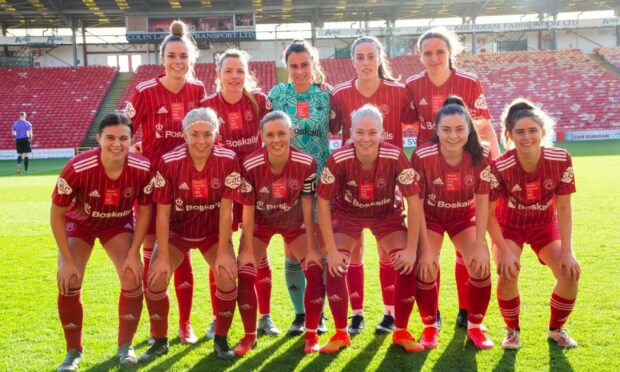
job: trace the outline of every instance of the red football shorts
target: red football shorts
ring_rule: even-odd
[[[427,229],[435,232],[442,235],[447,231],[450,238],[453,238],[461,232],[470,227],[475,227],[475,213],[470,215],[451,219],[446,219],[442,220],[434,218],[433,216],[425,215],[426,221]]]
[[[200,252],[204,255],[214,246],[218,243],[219,239],[217,231],[215,233],[209,234],[209,238],[199,239],[187,239],[177,234],[170,232],[169,240],[169,244],[176,248],[185,255],[190,249],[194,248],[198,248]]]
[[[66,221],[66,231],[69,238],[78,238],[84,241],[92,247],[96,239],[98,238],[101,244],[104,245],[113,238],[122,233],[129,233],[133,234],[134,230],[133,226],[130,222],[124,225],[115,226],[105,229],[99,231],[95,231],[88,228],[84,227],[77,223],[72,221]]]
[[[504,226],[501,227],[504,239],[513,241],[516,244],[522,249],[525,243],[529,244],[534,252],[539,256],[540,251],[547,245],[556,240],[560,240],[560,232],[557,223],[554,223],[549,225],[538,228],[528,229],[515,229],[510,227]],[[545,263],[539,257],[539,261],[543,264]]]
[[[364,228],[369,228],[378,241],[390,234],[397,231],[407,231],[407,227],[404,221],[405,216],[396,214],[382,218],[363,219],[335,214],[333,216],[333,227],[334,233],[341,233],[349,236],[355,240],[360,240]]]
[[[300,236],[306,232],[303,224],[299,224],[289,227],[279,227],[254,224],[254,237],[259,239],[268,245],[273,235],[280,234],[283,238],[286,244],[290,244],[291,243]]]

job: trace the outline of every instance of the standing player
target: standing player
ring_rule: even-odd
[[[521,348],[519,323],[520,301],[518,286],[521,253],[524,244],[528,242],[542,263],[548,266],[557,280],[550,301],[551,315],[547,337],[563,347],[576,347],[577,343],[562,328],[573,309],[578,290],[578,282],[581,271],[573,251],[571,239],[572,231],[572,212],[570,194],[575,192],[574,174],[570,155],[565,150],[552,148],[553,121],[540,109],[527,100],[517,99],[509,105],[502,116],[503,131],[506,143],[510,149],[492,164],[492,171],[485,174],[491,182],[490,210],[488,228],[494,243],[493,252],[498,274],[497,294],[500,310],[508,330],[501,347],[512,349]]]
[[[187,34],[184,23],[175,20],[170,27],[171,32],[160,45],[160,63],[164,66],[165,74],[139,84],[131,100],[127,105],[126,114],[132,119],[136,130],[142,126],[142,141],[135,144],[132,150],[142,154],[148,158],[153,164],[157,164],[162,155],[183,143],[182,127],[181,123],[186,113],[196,107],[205,96],[204,83],[193,79],[193,68],[198,55],[198,50]],[[190,323],[190,317],[192,305],[194,280],[189,251],[187,255],[175,273],[174,278],[175,290],[179,308],[179,341],[184,344],[194,344],[197,340]],[[155,221],[154,215],[144,245],[144,268],[147,272],[155,241]]]
[[[421,233],[421,241],[431,247],[422,252],[418,258],[417,293],[417,301],[424,328],[420,342],[427,349],[437,347],[437,307],[438,297],[436,279],[438,264],[444,233],[447,231],[455,247],[462,255],[469,272],[470,280],[468,296],[471,300],[468,315],[468,328],[467,335],[477,348],[488,349],[493,347],[493,342],[482,332],[482,322],[490,301],[491,291],[491,283],[488,246],[485,239],[488,216],[488,203],[489,183],[480,178],[480,173],[490,165],[489,150],[481,146],[470,115],[462,100],[456,97],[448,97],[436,116],[436,133],[427,144],[417,148],[411,159],[414,170],[420,174],[420,187],[422,191],[426,228]]]
[[[365,105],[353,114],[351,131],[352,143],[332,153],[323,171],[318,191],[319,222],[328,253],[326,290],[336,329],[335,334],[320,352],[333,353],[350,344],[350,337],[347,331],[348,300],[349,296],[346,279],[350,253],[356,245],[364,228],[370,228],[384,251],[390,258],[396,272],[395,289],[395,328],[392,338],[394,344],[402,346],[407,352],[418,352],[424,349],[407,331],[408,320],[415,301],[415,264],[419,230],[422,215],[417,177],[402,149],[382,141],[382,117],[379,109],[371,105]],[[400,201],[395,199],[397,185],[407,202],[407,215],[408,229],[405,224]]]
[[[261,140],[259,134],[259,123],[266,113],[270,111],[271,106],[266,96],[256,89],[256,82],[249,70],[249,55],[244,51],[233,49],[228,49],[216,60],[216,93],[209,96],[201,103],[201,107],[208,107],[214,110],[218,116],[220,124],[220,135],[222,145],[236,153],[239,159],[243,159],[249,154],[261,147]],[[267,256],[258,269],[256,289],[259,294],[259,310],[261,314],[261,330],[268,334],[279,334],[280,330],[275,327],[270,315],[271,277],[271,270]],[[241,220],[242,207],[241,203],[233,203],[233,230],[236,231]],[[215,329],[216,309],[213,307],[214,319],[207,334],[208,339],[213,338]],[[209,275],[211,298],[214,298],[215,284],[212,269]]]
[[[317,163],[317,174],[320,174],[329,155],[329,141],[330,91],[325,88],[325,77],[319,63],[318,51],[307,40],[294,40],[287,48],[284,53],[284,60],[289,76],[289,84],[279,84],[273,87],[269,94],[274,110],[280,110],[288,114],[292,121],[294,135],[290,142],[294,147],[311,155]],[[306,282],[300,262],[288,254],[285,258],[285,277],[288,290],[296,315],[287,333],[291,335],[298,335],[304,332],[305,317],[304,298]],[[313,207],[315,222],[315,232],[320,243],[318,224],[315,200]],[[319,334],[327,332],[322,316],[317,330]]]
[[[347,143],[350,137],[352,112],[369,103],[379,108],[383,117],[383,141],[399,148],[403,146],[401,123],[411,121],[411,112],[409,95],[404,85],[399,83],[392,77],[390,67],[382,45],[376,38],[367,36],[356,39],[352,46],[352,54],[353,64],[357,74],[357,78],[336,86],[333,91],[331,99],[331,112],[330,125],[332,133],[337,133],[342,128],[343,144]],[[349,329],[350,334],[358,334],[364,326],[363,306],[364,300],[364,274],[362,258],[363,254],[363,239],[358,246],[352,251],[351,264],[347,278],[353,315]],[[380,261],[380,282],[384,305],[384,318],[375,329],[377,333],[390,333],[394,327],[394,295],[395,273],[388,255],[378,246]]]
[[[139,359],[145,362],[151,361],[168,352],[168,321],[169,303],[167,288],[171,275],[184,259],[185,254],[192,248],[198,248],[205,259],[214,270],[216,289],[214,299],[218,313],[214,342],[215,353],[221,358],[231,358],[235,356],[227,341],[227,334],[230,327],[235,309],[237,294],[236,281],[237,267],[231,241],[232,203],[237,196],[241,180],[238,161],[235,152],[213,144],[218,136],[219,121],[214,111],[207,108],[198,108],[189,112],[183,121],[183,133],[186,143],[162,156],[155,179],[153,200],[157,203],[157,246],[152,257],[152,263],[147,274],[148,287],[145,297],[154,332],[155,342]]]
[[[149,160],[139,155],[128,153],[131,143],[132,127],[127,117],[119,114],[108,114],[99,125],[97,137],[100,147],[80,154],[69,161],[59,176],[52,198],[51,217],[51,227],[59,250],[57,279],[59,291],[58,300],[58,310],[67,345],[67,354],[58,371],[76,371],[83,356],[82,334],[83,312],[81,289],[84,273],[96,239],[98,238],[115,266],[121,286],[118,308],[119,325],[118,344],[118,354],[120,363],[125,366],[135,365],[137,361],[132,342],[141,315],[143,296],[141,283],[142,269],[139,250],[149,224],[152,204],[151,200],[152,186]],[[137,200],[140,207],[134,232],[132,207]]]
[[[420,146],[429,141],[436,132],[434,122],[435,116],[448,96],[453,95],[461,97],[474,120],[475,127],[481,139],[489,142],[492,158],[498,157],[500,153],[497,137],[490,121],[490,115],[480,80],[476,75],[457,69],[454,64],[454,58],[464,48],[454,33],[443,27],[436,27],[426,32],[419,38],[417,47],[420,53],[420,59],[425,68],[424,72],[408,77],[406,84],[412,99],[412,105],[415,117],[413,121],[418,126],[417,145]],[[467,268],[460,252],[457,248],[455,269],[459,306],[459,311],[456,322],[457,326],[467,328],[467,298],[469,278]]]
[[[21,167],[22,157],[24,160],[24,173],[29,174],[28,166],[29,168],[29,154],[33,151],[31,150],[32,132],[32,124],[26,120],[26,112],[19,112],[19,120],[15,121],[12,127],[12,134],[15,138],[16,142],[16,150],[18,155],[17,160],[17,174],[21,173]]]
[[[220,55],[215,65],[216,75],[216,91],[201,102],[201,107],[208,107],[214,110],[220,121],[220,136],[222,145],[235,152],[241,160],[261,147],[261,142],[258,125],[263,116],[271,110],[271,105],[265,95],[256,89],[256,81],[250,72],[248,64],[250,57],[245,51],[234,49],[229,49]],[[261,330],[268,334],[280,334],[280,330],[274,325],[270,315],[271,281],[271,268],[269,264],[269,259],[265,257],[258,269],[256,284],[259,299],[260,325]],[[233,203],[233,230],[236,231],[241,221],[241,213],[243,206],[239,203]],[[213,307],[213,321],[206,338],[213,338],[215,327],[216,311]],[[212,299],[215,292],[215,283],[212,269],[209,273],[209,281]]]
[[[311,156],[290,146],[292,121],[284,112],[275,111],[265,116],[261,123],[261,134],[265,147],[249,155],[243,163],[242,172],[244,183],[241,189],[241,195],[244,200],[243,241],[239,256],[239,294],[238,299],[239,309],[244,326],[245,335],[235,350],[236,355],[244,355],[256,345],[256,307],[257,299],[254,284],[256,277],[256,263],[264,257],[272,235],[281,234],[285,242],[284,247],[286,254],[301,262],[308,260],[305,266],[308,284],[305,295],[306,306],[308,313],[305,322],[307,326],[305,353],[319,352],[317,331],[325,294],[323,278],[321,255],[315,244],[312,208],[316,186],[316,163]]]

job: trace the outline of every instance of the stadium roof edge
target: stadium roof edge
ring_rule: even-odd
[[[94,0],[87,2],[80,0],[41,0],[36,2],[19,0],[7,0],[0,5],[0,25],[3,30],[11,28],[51,28],[68,27],[72,24],[80,24],[86,27],[125,27],[125,16],[138,14],[170,17],[190,15],[247,12],[255,12],[257,24],[312,22],[319,25],[325,22],[348,22],[372,20],[422,19],[453,17],[467,17],[533,14],[555,14],[563,12],[576,12],[606,10],[615,10],[616,14],[620,14],[620,0],[552,0],[548,1],[530,0],[455,0],[448,2],[444,0],[341,0],[335,1],[317,0],[291,4],[292,0],[180,0],[181,8],[172,8],[168,0],[126,0],[122,1]]]

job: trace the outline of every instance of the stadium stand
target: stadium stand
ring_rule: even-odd
[[[620,47],[618,46],[616,47],[604,47],[595,49],[595,53],[600,56],[606,61],[615,67],[620,70]]]
[[[557,51],[529,51],[490,53],[475,55],[461,54],[458,59],[457,66],[480,76],[486,91],[487,100],[492,115],[495,121],[499,120],[503,107],[516,97],[523,96],[539,104],[557,120],[557,131],[600,129],[620,129],[620,81],[616,76],[578,49],[565,49]]]
[[[8,126],[16,119],[18,111],[25,111],[28,115],[28,120],[32,122],[34,135],[33,148],[63,148],[80,146],[117,73],[115,68],[100,66],[90,66],[88,67],[20,68],[0,69],[0,80],[2,84],[0,91],[0,115],[3,119],[3,125]],[[15,149],[13,137],[6,134],[0,137],[0,149]]]

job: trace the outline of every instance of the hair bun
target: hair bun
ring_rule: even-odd
[[[186,33],[186,27],[185,25],[182,21],[178,20],[174,20],[170,25],[170,32],[172,35],[179,36],[183,37]]]
[[[461,97],[453,95],[451,95],[446,98],[443,103],[442,106],[446,106],[450,104],[453,104],[458,105],[463,107],[467,107]]]

